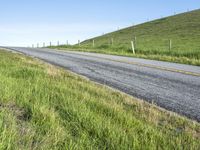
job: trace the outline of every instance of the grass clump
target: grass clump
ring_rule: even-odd
[[[200,126],[198,123],[160,109],[155,106],[110,89],[104,86],[98,85],[71,73],[42,62],[19,54],[15,54],[0,50],[0,129],[0,149],[200,149]]]

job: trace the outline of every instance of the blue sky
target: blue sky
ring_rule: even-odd
[[[42,45],[43,42],[48,43],[51,41],[56,44],[59,39],[60,43],[65,43],[68,39],[70,44],[76,43],[79,39],[82,40],[118,29],[140,23],[166,16],[172,15],[175,13],[179,13],[200,8],[200,0],[136,0],[91,0],[1,0],[0,6],[0,45],[21,46],[30,46],[33,44],[39,43]]]

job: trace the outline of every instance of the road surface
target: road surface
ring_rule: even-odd
[[[173,111],[180,114],[192,119],[196,120],[200,123],[200,67],[180,64],[157,61],[134,58],[117,56],[106,55],[102,54],[89,53],[66,51],[67,52],[61,51],[48,49],[32,48],[14,48],[13,46],[12,50],[26,54],[43,60],[52,64],[60,66],[70,70],[74,72],[87,77],[92,80],[102,84],[104,84],[122,91],[135,97],[145,100],[149,102],[153,102],[159,106],[168,110]]]

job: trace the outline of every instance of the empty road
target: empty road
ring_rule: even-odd
[[[60,66],[79,74],[87,77],[92,80],[102,84],[104,84],[122,91],[133,96],[147,101],[156,103],[157,105],[166,109],[180,114],[192,119],[196,120],[200,123],[200,67],[157,61],[126,57],[114,56],[101,54],[89,53],[64,51],[60,51],[48,49],[26,48],[14,48],[14,46],[11,50],[23,53],[27,55],[41,59],[52,64]]]

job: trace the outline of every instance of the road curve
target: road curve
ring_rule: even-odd
[[[156,103],[159,106],[171,111],[178,113],[196,121],[200,122],[200,67],[180,64],[157,61],[134,58],[91,53],[76,52],[66,51],[61,51],[48,49],[28,48],[16,48],[8,48],[15,51],[23,53],[27,55],[41,59],[52,64],[60,66],[87,77],[92,80],[102,84],[104,84],[122,91],[133,96],[147,101]]]

